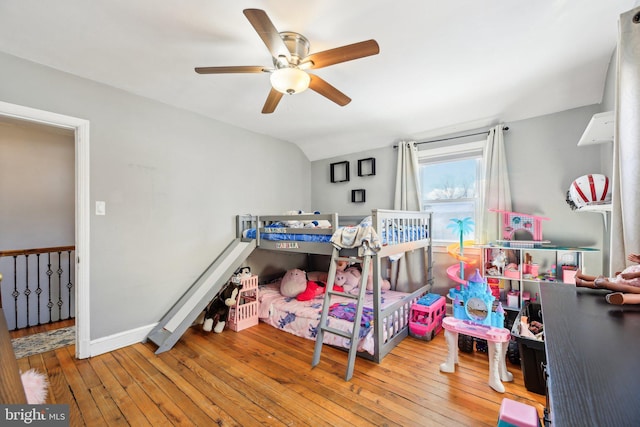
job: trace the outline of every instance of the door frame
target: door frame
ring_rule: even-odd
[[[73,130],[75,135],[75,253],[76,257],[75,268],[75,287],[76,307],[75,311],[76,337],[76,358],[90,358],[90,222],[90,122],[87,120],[0,101],[0,115],[60,128]]]

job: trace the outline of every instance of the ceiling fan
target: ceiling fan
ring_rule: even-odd
[[[310,45],[308,39],[300,34],[288,31],[278,32],[265,11],[258,9],[245,9],[243,12],[262,40],[273,57],[273,67],[253,66],[196,67],[195,71],[200,74],[251,73],[271,73],[270,79],[272,87],[261,112],[265,114],[274,112],[283,95],[299,93],[309,88],[341,106],[347,105],[351,101],[349,97],[321,78],[305,71],[309,69],[317,69],[344,62],[377,54],[379,53],[379,46],[375,40],[368,40],[316,53],[309,54]]]

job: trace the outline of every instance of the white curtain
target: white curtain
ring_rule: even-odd
[[[397,170],[394,203],[395,210],[421,211],[421,197],[418,154],[416,143],[412,141],[403,141],[398,144],[397,151]],[[391,283],[396,285],[396,290],[408,292],[424,284],[424,268],[426,268],[422,251],[416,251],[412,253],[407,253],[400,259],[391,264]]]
[[[398,144],[397,151],[397,168],[394,207],[397,210],[410,210],[417,211],[421,210],[420,184],[418,155],[418,151],[415,142],[411,141],[403,141]]]
[[[483,154],[482,176],[478,221],[476,225],[476,237],[479,243],[488,243],[502,238],[501,231],[500,214],[489,212],[489,209],[512,210],[512,205],[505,148],[504,146],[503,125],[499,125],[489,130]]]
[[[627,263],[626,256],[630,253],[640,253],[640,55],[640,25],[633,23],[633,18],[640,14],[640,7],[620,15],[617,57],[618,73],[616,91],[616,123],[614,139],[614,156],[612,198],[610,269],[611,274],[624,269]]]

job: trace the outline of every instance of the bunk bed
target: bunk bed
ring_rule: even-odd
[[[255,241],[256,247],[272,251],[289,252],[332,256],[335,247],[339,249],[340,256],[356,256],[360,245],[343,247],[337,244],[335,237],[346,227],[367,225],[374,230],[378,245],[371,259],[373,271],[373,290],[367,292],[365,306],[368,322],[360,327],[360,341],[358,345],[358,355],[378,363],[403,339],[408,335],[409,314],[411,305],[432,288],[432,263],[430,234],[431,224],[431,214],[427,212],[388,210],[374,209],[369,217],[340,216],[336,213],[329,214],[277,215],[260,216],[242,215],[237,216],[237,236],[246,241]],[[279,295],[278,283],[261,284],[259,313],[261,320],[279,329],[310,339],[315,339],[324,297],[320,296],[310,301],[302,302]],[[395,291],[395,283],[391,283],[391,290],[382,290],[381,264],[385,258],[396,259],[406,252],[421,250],[424,257],[424,276],[418,288],[410,292]],[[324,333],[323,343],[349,349],[348,339]],[[347,318],[332,319],[332,326],[345,330],[354,328]]]

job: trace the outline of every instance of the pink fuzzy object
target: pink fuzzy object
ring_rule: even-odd
[[[38,372],[34,369],[31,369],[21,374],[21,378],[28,404],[41,404],[45,403],[48,391],[48,383],[45,375]]]

